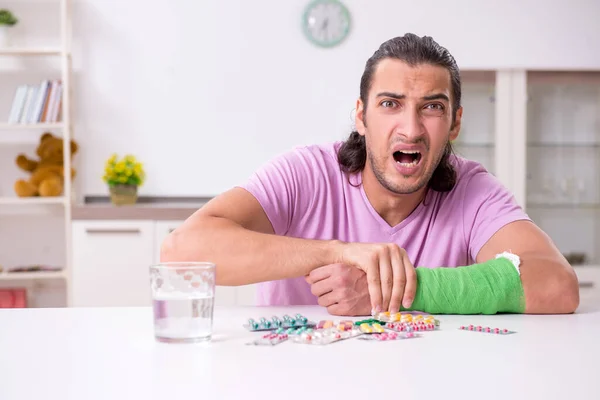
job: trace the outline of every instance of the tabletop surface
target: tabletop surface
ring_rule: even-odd
[[[334,399],[466,399],[593,399],[600,399],[600,312],[591,311],[570,315],[437,316],[441,324],[439,331],[423,332],[422,338],[390,342],[375,342],[352,339],[324,346],[306,345],[287,342],[269,348],[245,345],[259,334],[246,331],[242,326],[248,318],[300,313],[314,320],[329,319],[338,320],[319,307],[217,307],[215,311],[214,336],[212,342],[197,344],[167,344],[154,341],[151,308],[79,308],[0,310],[0,399],[128,399],[301,399],[326,397]],[[511,329],[518,333],[504,336],[458,330],[458,326],[470,324]]]

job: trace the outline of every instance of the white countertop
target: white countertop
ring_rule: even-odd
[[[464,316],[438,316],[441,326],[439,331],[423,333],[423,338],[390,342],[375,342],[352,339],[325,346],[304,345],[287,342],[271,347],[248,346],[244,344],[260,334],[247,332],[242,326],[249,317],[255,317],[301,313],[313,320],[334,319],[317,307],[255,308],[216,308],[213,342],[200,344],[166,344],[156,342],[153,336],[151,308],[94,308],[0,310],[0,399],[146,400],[213,399],[317,399],[325,396],[329,399],[569,399],[600,399],[600,313],[591,311],[572,315],[547,316],[527,315]],[[519,333],[503,336],[457,330],[458,326],[470,324],[511,329]]]

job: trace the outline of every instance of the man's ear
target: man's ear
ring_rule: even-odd
[[[452,141],[456,140],[459,134],[460,130],[462,117],[463,110],[462,106],[457,110],[454,123],[450,131],[449,140]]]
[[[359,134],[363,136],[365,135],[366,128],[366,124],[364,118],[364,105],[361,99],[359,98],[356,103],[355,124],[356,128]]]

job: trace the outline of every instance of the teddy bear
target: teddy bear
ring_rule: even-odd
[[[29,159],[25,154],[19,154],[16,159],[16,163],[19,168],[27,172],[31,173],[29,180],[18,180],[14,186],[14,190],[19,197],[30,197],[37,196],[48,197],[59,196],[63,194],[64,182],[63,167],[64,163],[63,150],[63,139],[62,139],[46,131],[41,137],[36,153],[39,158],[38,161]],[[71,158],[78,150],[78,144],[73,140],[71,140]],[[75,169],[71,168],[71,179],[75,178]]]

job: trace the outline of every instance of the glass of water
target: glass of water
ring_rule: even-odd
[[[207,341],[211,340],[212,334],[213,317],[215,290],[215,264],[207,262],[166,262],[150,266],[151,293],[153,304],[155,337],[158,341],[176,343],[187,343]]]

